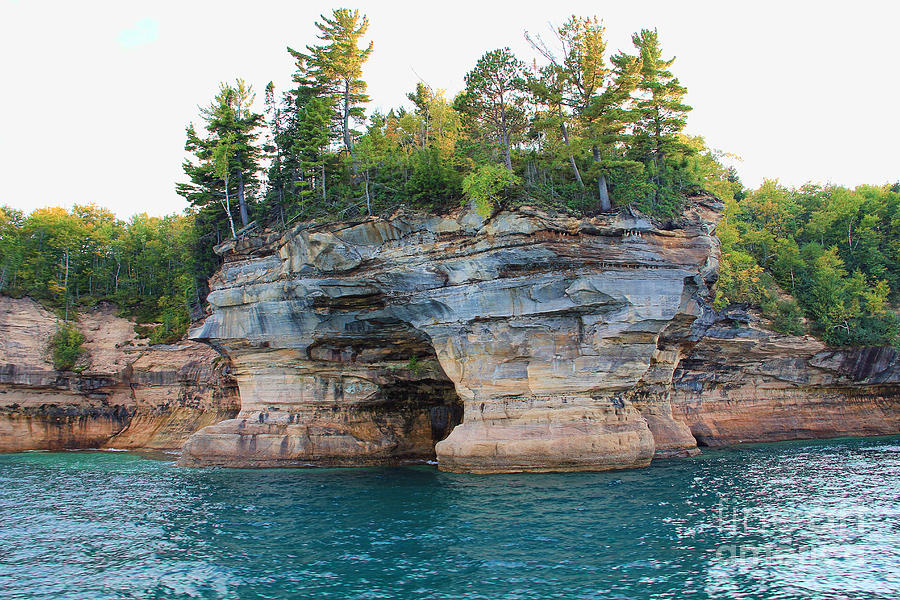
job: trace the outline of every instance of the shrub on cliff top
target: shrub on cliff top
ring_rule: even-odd
[[[52,361],[55,369],[61,371],[71,370],[74,366],[82,350],[82,345],[84,341],[84,336],[76,327],[69,323],[60,323],[56,332],[51,339],[51,345]]]
[[[499,195],[510,186],[521,184],[521,180],[506,168],[499,165],[484,165],[463,180],[463,191],[467,198],[475,202],[478,213],[482,216],[486,217],[490,215],[499,201]]]

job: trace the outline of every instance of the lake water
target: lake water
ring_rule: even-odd
[[[693,459],[661,461],[644,470],[595,473],[475,476],[440,473],[432,467],[254,471],[215,469],[187,470],[148,455],[105,452],[34,453],[0,456],[0,599],[210,598],[423,599],[735,598],[900,598],[900,437],[764,445],[709,452]]]

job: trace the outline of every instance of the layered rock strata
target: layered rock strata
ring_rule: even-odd
[[[483,219],[469,211],[452,218],[400,214],[353,223],[298,227],[284,235],[272,233],[235,241],[219,249],[227,262],[212,281],[211,316],[190,337],[211,344],[231,359],[243,401],[239,417],[199,431],[185,445],[182,464],[250,465],[369,464],[421,459],[436,455],[442,470],[475,472],[593,470],[647,465],[657,450],[656,433],[663,455],[695,452],[694,440],[684,423],[674,420],[666,397],[676,365],[694,342],[688,339],[717,266],[718,243],[713,233],[719,206],[709,198],[695,200],[680,222],[659,226],[639,215],[625,213],[588,219],[554,216],[525,208]],[[462,423],[452,427],[462,407]]]
[[[31,300],[0,297],[0,451],[76,448],[179,448],[184,442],[182,465],[275,466],[394,464],[438,459],[441,470],[475,472],[596,470],[647,465],[652,458],[692,455],[702,446],[850,435],[879,435],[900,433],[900,354],[891,348],[829,349],[813,338],[779,335],[758,315],[736,308],[719,315],[708,306],[709,286],[716,277],[718,246],[714,233],[720,206],[710,198],[697,198],[678,222],[659,224],[632,212],[577,220],[525,208],[483,219],[468,211],[448,218],[403,214],[351,223],[297,227],[290,232],[257,234],[219,247],[227,262],[212,281],[211,316],[182,344],[149,347],[110,306],[81,314],[77,325],[88,338],[76,372],[56,372],[45,357],[57,319]]]
[[[772,331],[759,316],[742,310],[730,310],[721,315],[710,313],[695,324],[697,343],[675,370],[670,400],[674,417],[688,425],[693,436],[701,446],[718,446],[742,443],[851,436],[888,435],[900,432],[900,357],[894,348],[829,349],[816,339],[778,334]]]
[[[236,387],[226,372],[228,363],[207,346],[192,341],[169,346],[148,346],[136,336],[132,323],[116,316],[113,308],[108,306],[83,313],[76,324],[85,335],[85,352],[78,365],[79,373],[55,371],[48,359],[48,346],[57,326],[57,318],[32,300],[0,297],[0,452],[78,448],[139,448],[178,449],[190,435],[202,427],[233,416],[239,405]]]

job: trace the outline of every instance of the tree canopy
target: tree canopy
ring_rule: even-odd
[[[107,210],[90,204],[74,206],[71,211],[60,208],[38,209],[27,215],[8,207],[0,207],[0,293],[16,296],[28,295],[58,311],[61,319],[72,319],[79,308],[105,301],[117,303],[125,313],[151,325],[147,331],[153,342],[178,340],[185,333],[192,314],[201,314],[209,277],[219,264],[210,249],[217,239],[202,233],[202,228],[221,229],[221,221],[209,221],[205,212],[190,212],[183,216],[151,217],[141,213],[126,221],[119,220]]]
[[[365,111],[361,105],[369,101],[366,91],[367,85],[362,77],[362,67],[373,51],[373,41],[365,48],[360,48],[359,44],[369,25],[368,19],[357,10],[340,8],[334,10],[331,17],[321,16],[321,21],[315,23],[320,32],[318,38],[326,43],[319,45],[307,45],[305,53],[288,47],[288,52],[296,59],[297,71],[292,79],[300,86],[312,88],[316,93],[329,97],[336,110],[336,117],[344,149],[352,154],[353,138],[350,120],[363,121]]]
[[[900,190],[897,186],[860,186],[852,190],[838,186],[807,185],[797,189],[784,188],[775,181],[766,181],[760,188],[729,201],[726,218],[718,230],[723,252],[715,305],[721,309],[735,302],[761,306],[781,330],[790,333],[810,332],[835,345],[878,345],[899,343],[900,321],[891,305],[900,293]]]
[[[573,16],[552,29],[549,44],[539,35],[525,34],[537,55],[528,63],[506,47],[485,52],[465,76],[465,89],[452,98],[423,80],[407,96],[410,104],[366,115],[367,89],[365,66],[375,48],[368,38],[369,19],[357,10],[339,8],[317,20],[318,42],[287,49],[296,64],[289,88],[279,92],[271,82],[265,89],[265,135],[259,135],[263,119],[240,101],[250,90],[240,83],[224,84],[208,109],[201,111],[203,131],[191,124],[187,130],[185,173],[190,181],[178,184],[178,191],[198,207],[219,203],[229,215],[235,203],[243,226],[250,220],[286,223],[296,219],[345,218],[388,211],[402,205],[424,210],[445,211],[467,200],[461,182],[497,163],[514,176],[496,203],[522,200],[578,214],[591,214],[629,205],[662,217],[676,217],[685,196],[708,185],[692,167],[705,150],[686,140],[683,131],[689,109],[682,101],[686,90],[673,73],[674,58],[665,58],[657,31],[645,29],[633,35],[633,51],[608,52],[605,25],[596,17]],[[216,157],[229,159],[228,170],[216,169]]]

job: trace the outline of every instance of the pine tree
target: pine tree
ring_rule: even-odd
[[[622,54],[617,54],[608,62],[606,56],[605,28],[597,17],[572,17],[553,32],[561,47],[559,52],[554,51],[538,36],[525,35],[528,41],[548,62],[531,81],[531,90],[538,101],[546,105],[558,123],[564,144],[568,151],[568,159],[578,182],[583,185],[574,155],[578,153],[578,144],[574,144],[569,129],[574,128],[590,149],[595,166],[592,170],[597,178],[597,189],[602,210],[609,210],[611,206],[608,189],[607,170],[603,164],[604,158],[609,165],[611,156],[604,156],[604,149],[612,146],[621,138],[628,121],[624,105],[635,85],[636,61]]]
[[[329,133],[329,121],[333,111],[331,99],[326,97],[307,95],[297,109],[294,130],[293,143],[291,150],[299,172],[298,187],[303,185],[302,181],[308,182],[308,188],[299,190],[301,197],[311,195],[317,187],[321,192],[323,206],[327,201],[326,167],[327,151],[330,140]]]
[[[233,151],[233,158],[229,164],[237,179],[237,188],[240,214],[242,225],[246,226],[249,221],[247,202],[247,189],[256,187],[260,151],[256,144],[258,129],[262,122],[262,116],[249,110],[255,98],[252,87],[241,79],[237,79],[234,85],[220,84],[220,91],[209,108],[202,111],[207,121],[206,127],[215,140],[213,145],[217,145],[227,138]]]
[[[262,116],[249,110],[255,96],[250,85],[238,78],[234,86],[224,83],[220,84],[219,92],[209,106],[200,112],[205,122],[205,137],[201,137],[191,123],[187,128],[185,150],[193,156],[183,162],[183,170],[191,182],[176,184],[176,192],[183,196],[194,206],[205,206],[223,201],[230,193],[229,185],[236,180],[239,209],[242,223],[245,227],[249,222],[248,205],[248,190],[255,190],[258,183],[259,159],[259,148],[255,145]],[[229,152],[227,185],[217,163],[216,151],[221,152],[223,144],[228,146]]]
[[[223,206],[228,216],[232,236],[236,237],[235,227],[230,205],[230,187],[229,183],[235,149],[234,135],[230,133],[226,133],[224,137],[218,140],[212,151],[214,171],[217,176],[223,180],[225,193],[224,202]]]
[[[315,23],[320,32],[318,37],[326,43],[315,46],[306,46],[306,53],[288,48],[289,53],[297,60],[297,72],[293,79],[302,87],[307,87],[331,99],[343,145],[347,152],[352,154],[353,136],[350,126],[351,119],[360,122],[364,118],[363,104],[370,100],[365,93],[368,84],[361,78],[363,65],[373,51],[373,42],[361,50],[359,43],[369,26],[368,19],[358,11],[341,8],[334,10],[331,18],[321,16],[322,22]]]
[[[267,125],[267,133],[263,148],[266,157],[269,161],[269,166],[267,174],[267,187],[265,198],[267,207],[271,206],[272,201],[276,204],[283,225],[284,223],[285,189],[286,177],[285,158],[283,150],[285,119],[282,109],[276,100],[274,83],[270,81],[265,88],[265,110]]]
[[[502,155],[504,163],[508,171],[512,172],[511,149],[514,138],[524,130],[526,123],[524,65],[512,53],[508,47],[487,52],[478,61],[475,67],[465,76],[466,88],[455,100],[453,107],[468,117],[469,123],[472,128],[493,142]]]
[[[200,138],[192,122],[185,129],[186,139],[184,150],[190,156],[182,162],[182,169],[189,179],[189,183],[176,183],[176,192],[183,197],[193,206],[202,207],[218,203],[224,196],[224,184],[216,175],[212,152],[213,145],[210,140]]]
[[[692,108],[682,102],[687,90],[669,70],[675,59],[662,59],[662,51],[656,30],[643,29],[640,33],[634,34],[632,40],[639,53],[640,77],[637,87],[639,96],[636,103],[636,117],[631,140],[631,152],[640,161],[652,163],[657,186],[661,184],[659,174],[663,171],[665,156],[673,152],[690,150],[680,141],[679,136],[686,124],[686,115]]]
[[[549,50],[540,46],[538,42],[529,37],[534,47],[542,52],[546,50],[545,56],[551,59],[551,63],[539,68],[536,72],[528,74],[528,86],[536,105],[544,108],[536,113],[533,122],[535,129],[543,133],[544,143],[541,148],[546,151],[546,139],[557,140],[553,133],[558,131],[558,142],[562,142],[565,157],[581,190],[585,187],[575,156],[579,152],[573,145],[570,133],[574,118],[572,112],[564,102],[566,83],[563,69]]]

